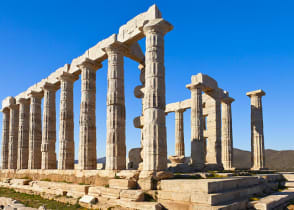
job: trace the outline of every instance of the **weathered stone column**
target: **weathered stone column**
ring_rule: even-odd
[[[252,170],[260,170],[265,169],[265,157],[264,144],[263,123],[262,103],[262,99],[261,99],[265,94],[266,93],[262,90],[255,90],[257,91],[248,92],[246,95],[250,97],[251,101],[251,150],[252,148],[251,154]]]
[[[44,169],[56,169],[56,154],[55,150],[56,136],[56,91],[57,91],[59,87],[53,84],[49,83],[46,82],[42,88],[44,92],[43,118],[42,142],[41,148],[42,158],[41,168]]]
[[[73,92],[74,82],[80,77],[74,76],[68,73],[64,72],[59,78],[61,82],[60,103],[60,117],[59,140],[59,152],[58,169],[74,169],[74,123],[73,100]]]
[[[17,104],[13,104],[9,106],[10,110],[10,121],[9,140],[9,144],[8,163],[8,169],[17,169],[17,155],[18,141],[18,137],[19,119],[19,105]]]
[[[97,168],[96,139],[96,70],[103,65],[99,64],[94,64],[91,60],[86,59],[83,63],[78,66],[81,70],[81,95],[80,118],[80,124],[79,159],[79,169],[89,170]]]
[[[5,107],[2,111],[3,112],[3,116],[2,133],[2,154],[1,152],[2,169],[8,169],[8,162],[9,144],[9,134],[10,116],[10,112],[9,108]]]
[[[124,48],[121,44],[117,42],[104,49],[108,56],[108,79],[107,102],[107,122],[106,157],[106,170],[121,170],[126,168],[126,157],[125,122],[125,104],[124,81]]]
[[[185,156],[185,150],[184,137],[184,133],[183,116],[184,110],[179,110],[175,111],[175,155],[178,156]]]
[[[38,92],[32,91],[29,93],[30,99],[30,121],[29,142],[29,152],[28,169],[41,169],[41,150],[42,134],[42,130],[41,109],[41,103],[43,96],[43,92]]]
[[[166,132],[165,109],[166,102],[165,99],[165,78],[164,55],[164,35],[173,28],[171,24],[162,19],[155,19],[148,22],[143,28],[144,33],[146,37],[146,45],[145,62],[146,66],[145,71],[144,110],[144,125],[143,130],[144,140],[143,153],[144,151],[143,164],[143,170],[148,171],[156,171],[165,170],[167,166],[167,153]]]
[[[227,97],[222,99],[222,163],[225,170],[232,170],[233,168],[233,145],[232,126],[232,120],[231,103],[235,100],[231,97]]]
[[[18,156],[17,163],[17,169],[27,169],[28,167],[29,141],[29,131],[30,103],[29,99],[21,98],[17,100],[17,102],[20,106],[19,111],[19,121],[18,140],[18,153],[17,158]]]
[[[191,163],[194,167],[198,169],[202,169],[205,165],[205,150],[204,146],[203,129],[203,122],[202,118],[203,114],[202,99],[202,85],[198,83],[199,84],[192,84],[194,83],[187,85],[187,88],[190,89],[191,93]]]

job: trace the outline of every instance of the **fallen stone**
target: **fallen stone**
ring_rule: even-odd
[[[123,199],[131,201],[136,201],[136,202],[140,201],[144,201],[144,192],[140,190],[122,190],[120,193],[120,199]]]
[[[97,203],[98,199],[93,196],[88,195],[84,195],[79,201],[80,202],[89,204],[93,204]]]

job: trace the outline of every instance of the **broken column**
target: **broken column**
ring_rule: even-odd
[[[41,150],[42,134],[42,130],[41,109],[41,103],[43,96],[43,92],[30,91],[29,95],[30,99],[30,116],[29,147],[29,154],[28,165],[28,169],[41,169]]]
[[[59,139],[59,152],[58,169],[74,169],[74,123],[73,100],[73,90],[74,82],[80,77],[74,76],[68,73],[64,72],[59,78],[61,82],[60,103],[60,116]]]
[[[176,110],[175,113],[175,155],[178,156],[185,156],[185,150],[184,137],[184,133],[183,116],[184,110]]]
[[[107,53],[108,57],[108,72],[107,77],[108,81],[107,98],[107,122],[106,151],[106,170],[121,170],[126,168],[126,156],[125,123],[125,119],[126,115],[125,110],[125,104],[124,81],[124,47],[119,43],[117,42],[105,48],[105,52]]]
[[[264,144],[263,123],[262,102],[262,98],[265,94],[266,93],[262,90],[251,91],[245,94],[250,97],[251,101],[251,156],[252,170],[260,170],[265,169],[265,157]]]
[[[42,159],[41,168],[44,169],[56,169],[56,154],[55,150],[56,136],[56,91],[58,90],[58,86],[55,85],[50,83],[46,82],[42,88],[44,92],[43,118],[42,142],[41,149],[42,155]]]
[[[233,168],[233,145],[232,126],[232,119],[231,104],[234,100],[234,99],[230,97],[226,97],[222,99],[222,163],[225,170],[232,170]]]
[[[100,67],[101,69],[102,65],[101,64],[97,64],[88,59],[86,59],[78,66],[81,71],[81,94],[80,117],[80,127],[79,150],[79,169],[89,170],[97,168],[96,139],[96,70]]]
[[[6,107],[2,109],[3,116],[2,133],[2,147],[1,152],[2,150],[1,157],[1,168],[4,169],[8,169],[8,163],[9,139],[9,132],[10,116],[10,112],[9,108]]]
[[[203,128],[203,122],[202,118],[203,114],[202,105],[202,84],[200,83],[193,83],[193,79],[192,78],[192,83],[186,86],[191,92],[191,163],[196,169],[200,170],[204,168],[205,164],[205,151],[204,147]]]
[[[17,169],[17,155],[18,141],[18,137],[19,119],[19,105],[14,103],[9,106],[10,112],[10,123],[9,128],[10,126],[9,135],[9,147],[8,158],[8,169]]]
[[[164,55],[164,35],[173,28],[171,24],[161,18],[151,20],[143,27],[143,31],[146,37],[145,70],[145,79],[144,102],[144,123],[143,132],[144,138],[143,153],[144,151],[143,164],[143,170],[148,171],[156,171],[165,170],[167,166],[167,155],[166,132],[165,109],[166,102],[165,99],[165,78]]]
[[[28,167],[29,144],[29,131],[30,103],[30,99],[21,98],[17,100],[17,102],[20,106],[19,111],[19,122],[18,141],[18,153],[17,158],[18,156],[17,163],[17,169],[27,169]]]

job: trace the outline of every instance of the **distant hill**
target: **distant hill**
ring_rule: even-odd
[[[266,167],[270,169],[281,171],[294,171],[294,150],[288,150],[278,151],[269,149],[265,151],[266,157]],[[251,162],[251,152],[238,149],[234,149],[234,167],[239,168],[250,168]]]

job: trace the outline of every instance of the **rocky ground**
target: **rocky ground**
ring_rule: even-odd
[[[25,205],[16,200],[15,200],[11,198],[4,197],[0,197],[0,209],[7,210],[16,210],[14,209],[21,210],[44,210],[46,209],[42,206],[41,206],[37,209],[38,208],[25,207]]]

